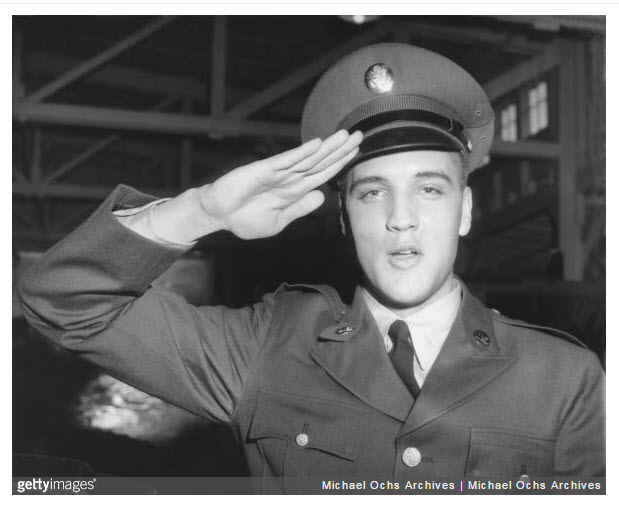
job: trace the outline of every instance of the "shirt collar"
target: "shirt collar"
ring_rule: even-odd
[[[453,276],[451,290],[441,298],[406,318],[401,318],[375,299],[367,290],[363,289],[363,296],[369,310],[375,320],[381,335],[385,338],[385,342],[388,352],[391,347],[391,342],[387,335],[389,327],[396,319],[404,320],[409,326],[419,365],[423,371],[431,366],[448,334],[457,314],[461,300],[461,286],[459,280]]]

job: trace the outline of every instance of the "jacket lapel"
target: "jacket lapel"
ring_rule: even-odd
[[[321,334],[316,345],[310,354],[317,364],[323,368],[334,380],[367,404],[402,422],[406,420],[413,403],[413,398],[395,371],[387,354],[376,324],[364,301],[361,289],[357,288],[352,306],[336,325],[326,328]]]
[[[401,434],[408,433],[426,424],[463,403],[508,369],[514,362],[516,358],[503,355],[495,338],[492,321],[488,309],[472,296],[463,283],[463,299],[454,324],[436,360],[425,381],[414,407],[402,429]]]

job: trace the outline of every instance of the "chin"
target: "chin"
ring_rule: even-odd
[[[390,293],[385,293],[385,299],[391,307],[399,309],[410,309],[421,305],[429,299],[431,295],[424,293],[420,293],[416,291],[412,294],[410,290],[406,291],[396,291],[391,290]]]
[[[376,299],[386,306],[396,309],[410,309],[424,304],[440,291],[444,283],[438,282],[434,282],[428,279],[421,279],[417,276],[399,276],[394,279],[385,280],[375,283],[371,279],[366,279],[367,283],[366,286],[371,292]]]
[[[378,301],[387,307],[402,309],[408,309],[424,303],[431,295],[424,290],[419,290],[418,284],[414,283],[395,283],[375,284],[370,281],[366,287]]]

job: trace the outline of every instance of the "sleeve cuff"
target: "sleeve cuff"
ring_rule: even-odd
[[[160,204],[170,200],[168,197],[150,202],[139,207],[113,210],[113,213],[124,226],[146,238],[151,240],[163,246],[185,250],[192,248],[197,243],[194,241],[185,243],[177,241],[171,240],[158,233],[155,221],[153,219],[152,212],[155,207]]]

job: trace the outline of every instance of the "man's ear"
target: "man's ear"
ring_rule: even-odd
[[[471,189],[468,185],[463,191],[462,206],[461,213],[461,217],[459,231],[459,236],[464,236],[468,234],[470,230],[472,221],[472,193]]]

